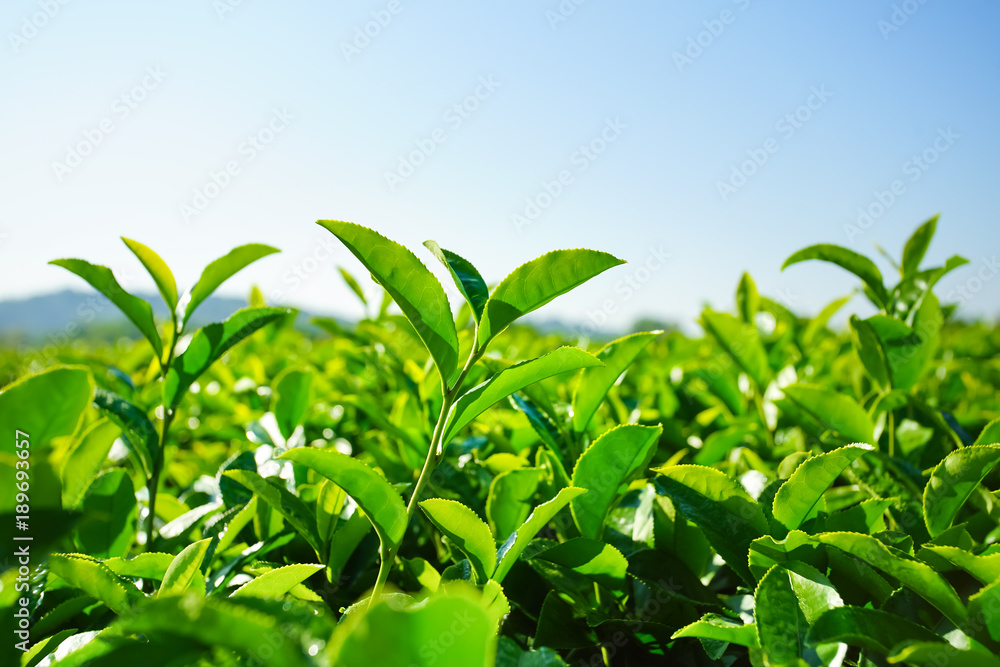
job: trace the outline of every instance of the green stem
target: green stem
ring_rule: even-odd
[[[890,457],[894,457],[895,447],[895,421],[893,412],[890,410],[888,417],[888,454]]]
[[[164,448],[167,441],[168,432],[174,416],[174,410],[161,403],[161,407],[164,412],[161,428],[158,439],[158,446],[150,477],[147,481],[148,509],[148,514],[146,518],[146,541],[143,549],[148,553],[153,545],[156,504],[156,497],[164,460]],[[175,355],[176,343],[181,333],[179,329],[175,313],[172,313],[172,327],[170,345],[166,360],[160,364],[160,377],[161,383],[166,381],[167,370],[170,366]]]
[[[407,514],[404,529],[404,535],[415,512],[420,496],[430,477],[443,455],[442,441],[445,421],[452,406],[457,399],[460,390],[473,365],[482,355],[485,350],[478,349],[474,346],[460,374],[451,388],[447,388],[447,381],[442,376],[442,406],[432,436],[426,457],[407,505]],[[380,598],[402,540],[386,549],[380,549],[380,566],[376,582],[370,599],[375,600]]]

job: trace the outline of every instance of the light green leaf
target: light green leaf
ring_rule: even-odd
[[[856,446],[852,445],[814,456],[802,463],[782,485],[775,496],[773,504],[773,517],[790,530],[798,529],[806,520],[816,515],[822,501],[823,495],[844,470],[865,452],[874,449],[870,446]]]
[[[328,544],[339,522],[339,517],[346,501],[347,495],[341,488],[328,479],[322,479],[317,497],[317,530],[320,542],[324,545]]]
[[[889,298],[883,282],[883,277],[875,264],[868,258],[844,247],[832,244],[818,244],[797,251],[786,260],[782,266],[782,270],[794,264],[807,260],[815,259],[835,264],[857,276],[865,283],[875,298],[877,305],[884,309],[889,304]]]
[[[939,216],[935,215],[919,227],[915,231],[905,243],[902,258],[901,273],[903,278],[909,277],[917,272],[935,233]]]
[[[835,647],[825,647],[821,651],[806,645],[806,639],[810,626],[829,610],[843,605],[842,599],[826,577],[814,568],[802,562],[790,561],[784,565],[776,565],[764,575],[756,590],[754,598],[754,616],[760,643],[770,665],[797,664],[798,659],[805,659],[808,664],[829,664],[825,654],[837,652]]]
[[[14,439],[17,430],[27,434],[32,452],[51,447],[53,438],[71,435],[77,430],[85,410],[89,406],[93,390],[93,380],[87,368],[76,366],[58,366],[36,374],[26,376],[0,390],[0,433],[8,434],[1,446],[3,452],[15,455]]]
[[[489,579],[496,567],[496,552],[494,538],[488,526],[471,509],[456,501],[435,498],[422,501],[418,504],[430,520],[459,550],[468,557],[476,572],[477,582],[484,583]]]
[[[751,648],[760,648],[756,627],[753,623],[742,624],[728,617],[717,614],[706,614],[701,619],[682,628],[674,633],[670,638],[694,637],[731,643]]]
[[[257,512],[257,496],[255,495],[238,511],[219,534],[219,541],[215,550],[216,554],[222,553],[233,544],[237,536],[245,527],[251,523]]]
[[[162,343],[154,321],[152,309],[149,303],[125,291],[116,280],[111,270],[105,266],[95,265],[81,259],[58,259],[48,263],[61,266],[84,279],[120,309],[150,343],[158,357],[162,357],[163,350]]]
[[[250,264],[266,256],[280,251],[276,248],[261,244],[246,244],[233,249],[224,256],[217,259],[206,266],[198,280],[188,293],[181,300],[181,304],[184,308],[184,312],[181,322],[182,327],[186,324],[197,307],[228,279]]]
[[[492,578],[501,583],[506,575],[516,562],[527,545],[542,528],[563,508],[573,499],[588,491],[575,487],[567,487],[560,490],[553,499],[536,507],[523,526],[509,536],[497,552],[498,564]]]
[[[478,348],[485,348],[491,340],[501,333],[518,318],[537,309],[599,274],[624,262],[607,253],[584,249],[552,251],[520,266],[501,281],[491,294],[486,304],[478,331]]]
[[[198,330],[192,337],[186,349],[174,359],[167,373],[163,388],[164,404],[170,409],[175,409],[192,383],[229,349],[245,339],[262,327],[287,313],[286,309],[272,308],[248,308],[236,312],[223,323],[213,323]]]
[[[748,584],[754,580],[747,564],[747,556],[751,542],[769,532],[767,521],[760,507],[738,482],[716,469],[694,465],[681,465],[653,469],[662,475],[653,481],[658,493],[669,496],[673,503],[688,519],[697,524],[720,557]]]
[[[702,313],[701,322],[703,327],[719,344],[755,384],[761,392],[766,388],[771,378],[771,369],[758,330],[754,324],[746,323],[729,314],[715,312],[706,308]]]
[[[480,322],[489,294],[489,290],[484,280],[476,268],[467,260],[457,254],[442,248],[435,241],[429,240],[423,243],[443,265],[448,268],[456,285],[472,310],[476,322]]]
[[[103,561],[104,565],[120,576],[147,579],[162,580],[176,556],[167,553],[147,552],[128,558],[111,558]]]
[[[281,434],[287,441],[301,421],[309,405],[310,389],[313,375],[311,371],[292,368],[288,368],[275,378],[274,401],[274,414]]]
[[[573,412],[573,427],[575,432],[581,433],[585,430],[610,389],[643,350],[663,332],[655,331],[634,334],[620,338],[608,344],[596,353],[596,357],[604,366],[591,366],[582,372],[572,400]]]
[[[492,665],[495,652],[494,639],[496,631],[495,624],[476,593],[460,595],[454,590],[448,595],[434,596],[425,604],[408,608],[394,608],[388,601],[381,601],[361,613],[351,614],[341,622],[331,640],[330,663],[342,667],[408,666],[463,667]],[[447,630],[447,645],[441,640]]]
[[[815,541],[835,547],[896,578],[902,584],[934,606],[953,622],[960,625],[965,621],[966,611],[957,594],[950,584],[929,566],[910,557],[901,551],[885,545],[874,537],[852,533],[823,533],[812,537]]]
[[[98,558],[120,557],[126,554],[135,535],[138,515],[138,510],[133,483],[125,470],[118,468],[99,476],[90,486],[80,508],[84,515],[76,529],[76,546],[83,552]]]
[[[1000,445],[1000,417],[989,422],[983,429],[977,438],[974,444],[975,446]]]
[[[574,499],[571,506],[573,517],[582,536],[600,540],[603,533],[605,519],[608,513],[633,479],[644,473],[657,447],[662,428],[637,425],[623,425],[613,428],[602,435],[579,457],[572,474],[572,486],[589,490],[585,496]]]
[[[967,649],[959,649],[949,643],[940,640],[939,642],[920,642],[908,644],[899,648],[896,652],[886,657],[889,663],[898,664],[929,666],[945,664],[949,667],[1000,667],[1000,658],[981,648]],[[943,658],[946,662],[942,663]]]
[[[330,220],[321,220],[317,222],[339,238],[394,300],[424,343],[438,368],[442,378],[449,379],[457,368],[458,354],[458,338],[447,296],[438,280],[410,250],[369,229],[353,223]]]
[[[841,438],[856,443],[874,444],[874,425],[865,410],[850,397],[838,392],[818,386],[800,383],[786,387],[782,390],[786,398],[817,421],[823,428],[836,432]]]
[[[573,347],[562,347],[541,357],[513,365],[497,373],[484,382],[468,391],[457,400],[449,413],[442,440],[443,444],[449,442],[459,430],[496,403],[529,385],[552,376],[590,366],[598,366],[602,363],[595,357],[584,351]]]
[[[826,305],[817,316],[809,320],[803,333],[802,338],[803,344],[810,347],[815,340],[817,335],[826,327],[831,317],[835,314],[848,302],[853,298],[853,294],[832,301]]]
[[[227,470],[223,474],[254,492],[257,496],[282,515],[316,552],[320,553],[320,544],[316,529],[316,522],[314,514],[302,500],[288,491],[284,485],[284,480],[276,481],[265,479],[253,472],[242,470]],[[291,451],[304,451],[298,448]]]
[[[126,245],[140,261],[153,279],[159,291],[171,313],[175,312],[178,300],[178,294],[175,279],[170,269],[161,257],[148,247],[136,241],[121,237]]]
[[[201,568],[212,541],[210,537],[193,543],[184,548],[172,561],[162,580],[157,596],[161,597],[180,594],[188,590],[192,591],[200,596],[204,596],[206,591],[206,579]]]
[[[235,591],[230,597],[280,598],[314,574],[325,567],[319,564],[293,564],[271,570],[245,584]]]
[[[94,390],[93,404],[101,410],[121,429],[124,441],[138,460],[147,479],[151,477],[155,461],[158,460],[159,447],[158,434],[144,411],[116,394],[98,388]]]
[[[536,468],[508,470],[496,476],[491,482],[487,498],[486,509],[487,520],[493,532],[499,540],[504,540],[525,522],[532,509],[531,501],[543,477],[543,471]]]
[[[751,324],[755,323],[755,318],[760,306],[760,297],[755,284],[749,273],[744,272],[738,285],[736,295],[736,300],[737,310],[743,322]]]
[[[1000,579],[1000,552],[996,552],[985,555],[974,555],[963,549],[952,546],[934,545],[926,544],[922,547],[940,556],[955,566],[963,569],[984,584],[989,584]]]
[[[619,550],[605,543],[585,537],[577,537],[569,540],[535,554],[532,558],[546,561],[567,568],[600,584],[611,590],[621,590],[624,585],[629,563]]]
[[[987,445],[967,447],[952,452],[934,468],[924,489],[923,502],[925,523],[931,536],[935,537],[949,528],[962,507],[985,477],[1000,461],[1000,446]]]
[[[89,557],[78,554],[54,554],[49,557],[49,570],[63,579],[69,584],[81,590],[92,597],[102,602],[115,613],[121,613],[144,598],[143,594],[130,582],[121,578],[100,562]]]
[[[877,331],[870,322],[851,315],[849,320],[852,336],[852,344],[863,365],[876,386],[882,391],[886,391],[892,388],[892,373],[887,355]]]
[[[102,418],[89,426],[70,451],[61,472],[63,506],[69,509],[75,509],[82,500],[91,483],[95,480],[101,469],[115,440],[121,435],[122,431],[115,423],[106,418]]]
[[[407,521],[406,509],[400,496],[387,480],[361,461],[332,450],[319,450],[312,448],[297,448],[284,453],[280,458],[290,460],[312,469],[340,486],[363,510],[386,547],[400,543],[404,535]]]
[[[352,290],[362,303],[363,305],[367,305],[367,299],[360,285],[351,273],[343,268],[339,268],[339,272],[347,285]]]

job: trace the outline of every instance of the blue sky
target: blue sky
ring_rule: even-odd
[[[621,329],[643,314],[690,321],[706,302],[728,309],[742,271],[749,270],[764,293],[807,315],[857,284],[834,267],[807,263],[779,272],[782,261],[801,246],[826,241],[873,254],[876,242],[897,256],[912,229],[935,213],[942,214],[929,262],[960,252],[972,261],[940,286],[971,317],[995,318],[1000,308],[996,203],[1000,45],[995,35],[1000,6],[990,1],[703,2],[432,3],[401,0],[343,3],[249,0],[142,3],[105,0],[7,0],[0,10],[0,282],[3,299],[83,286],[83,282],[46,261],[71,255],[114,267],[130,290],[154,288],[117,236],[130,236],[156,249],[174,269],[182,290],[196,279],[203,265],[239,243],[265,242],[283,249],[233,279],[222,292],[242,296],[256,283],[276,302],[355,317],[361,310],[336,273],[338,263],[362,276],[360,266],[313,221],[327,217],[359,222],[415,249],[428,265],[434,260],[418,245],[428,237],[475,262],[489,282],[545,251],[572,246],[608,250],[629,262],[546,307],[538,314]],[[875,213],[862,227],[857,224],[859,208]],[[848,309],[866,312],[860,297]]]

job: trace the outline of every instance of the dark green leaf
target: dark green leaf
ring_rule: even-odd
[[[923,501],[925,522],[931,537],[936,536],[949,528],[960,510],[981,482],[1000,460],[1000,446],[970,446],[952,452],[935,467],[924,490]]]
[[[480,321],[487,301],[489,297],[489,291],[484,280],[478,271],[469,261],[454,253],[442,248],[435,241],[429,240],[423,243],[444,266],[448,268],[456,285],[472,310],[476,322]]]
[[[794,253],[783,263],[782,270],[801,261],[815,259],[835,264],[857,276],[864,282],[874,296],[878,306],[884,309],[888,305],[889,300],[882,276],[876,265],[868,258],[844,247],[832,244],[819,244],[805,248]]]

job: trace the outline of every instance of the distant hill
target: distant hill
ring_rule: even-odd
[[[106,337],[110,335],[135,334],[127,320],[114,305],[96,291],[91,293],[66,290],[60,292],[17,300],[0,301],[0,340],[18,340],[26,342],[42,339],[69,330],[74,331],[74,337],[85,336]],[[247,302],[242,299],[212,296],[202,303],[192,317],[191,324],[195,328],[210,322],[224,320],[236,310],[247,307]],[[136,294],[152,304],[155,315],[159,321],[170,319],[168,310],[160,295]]]

